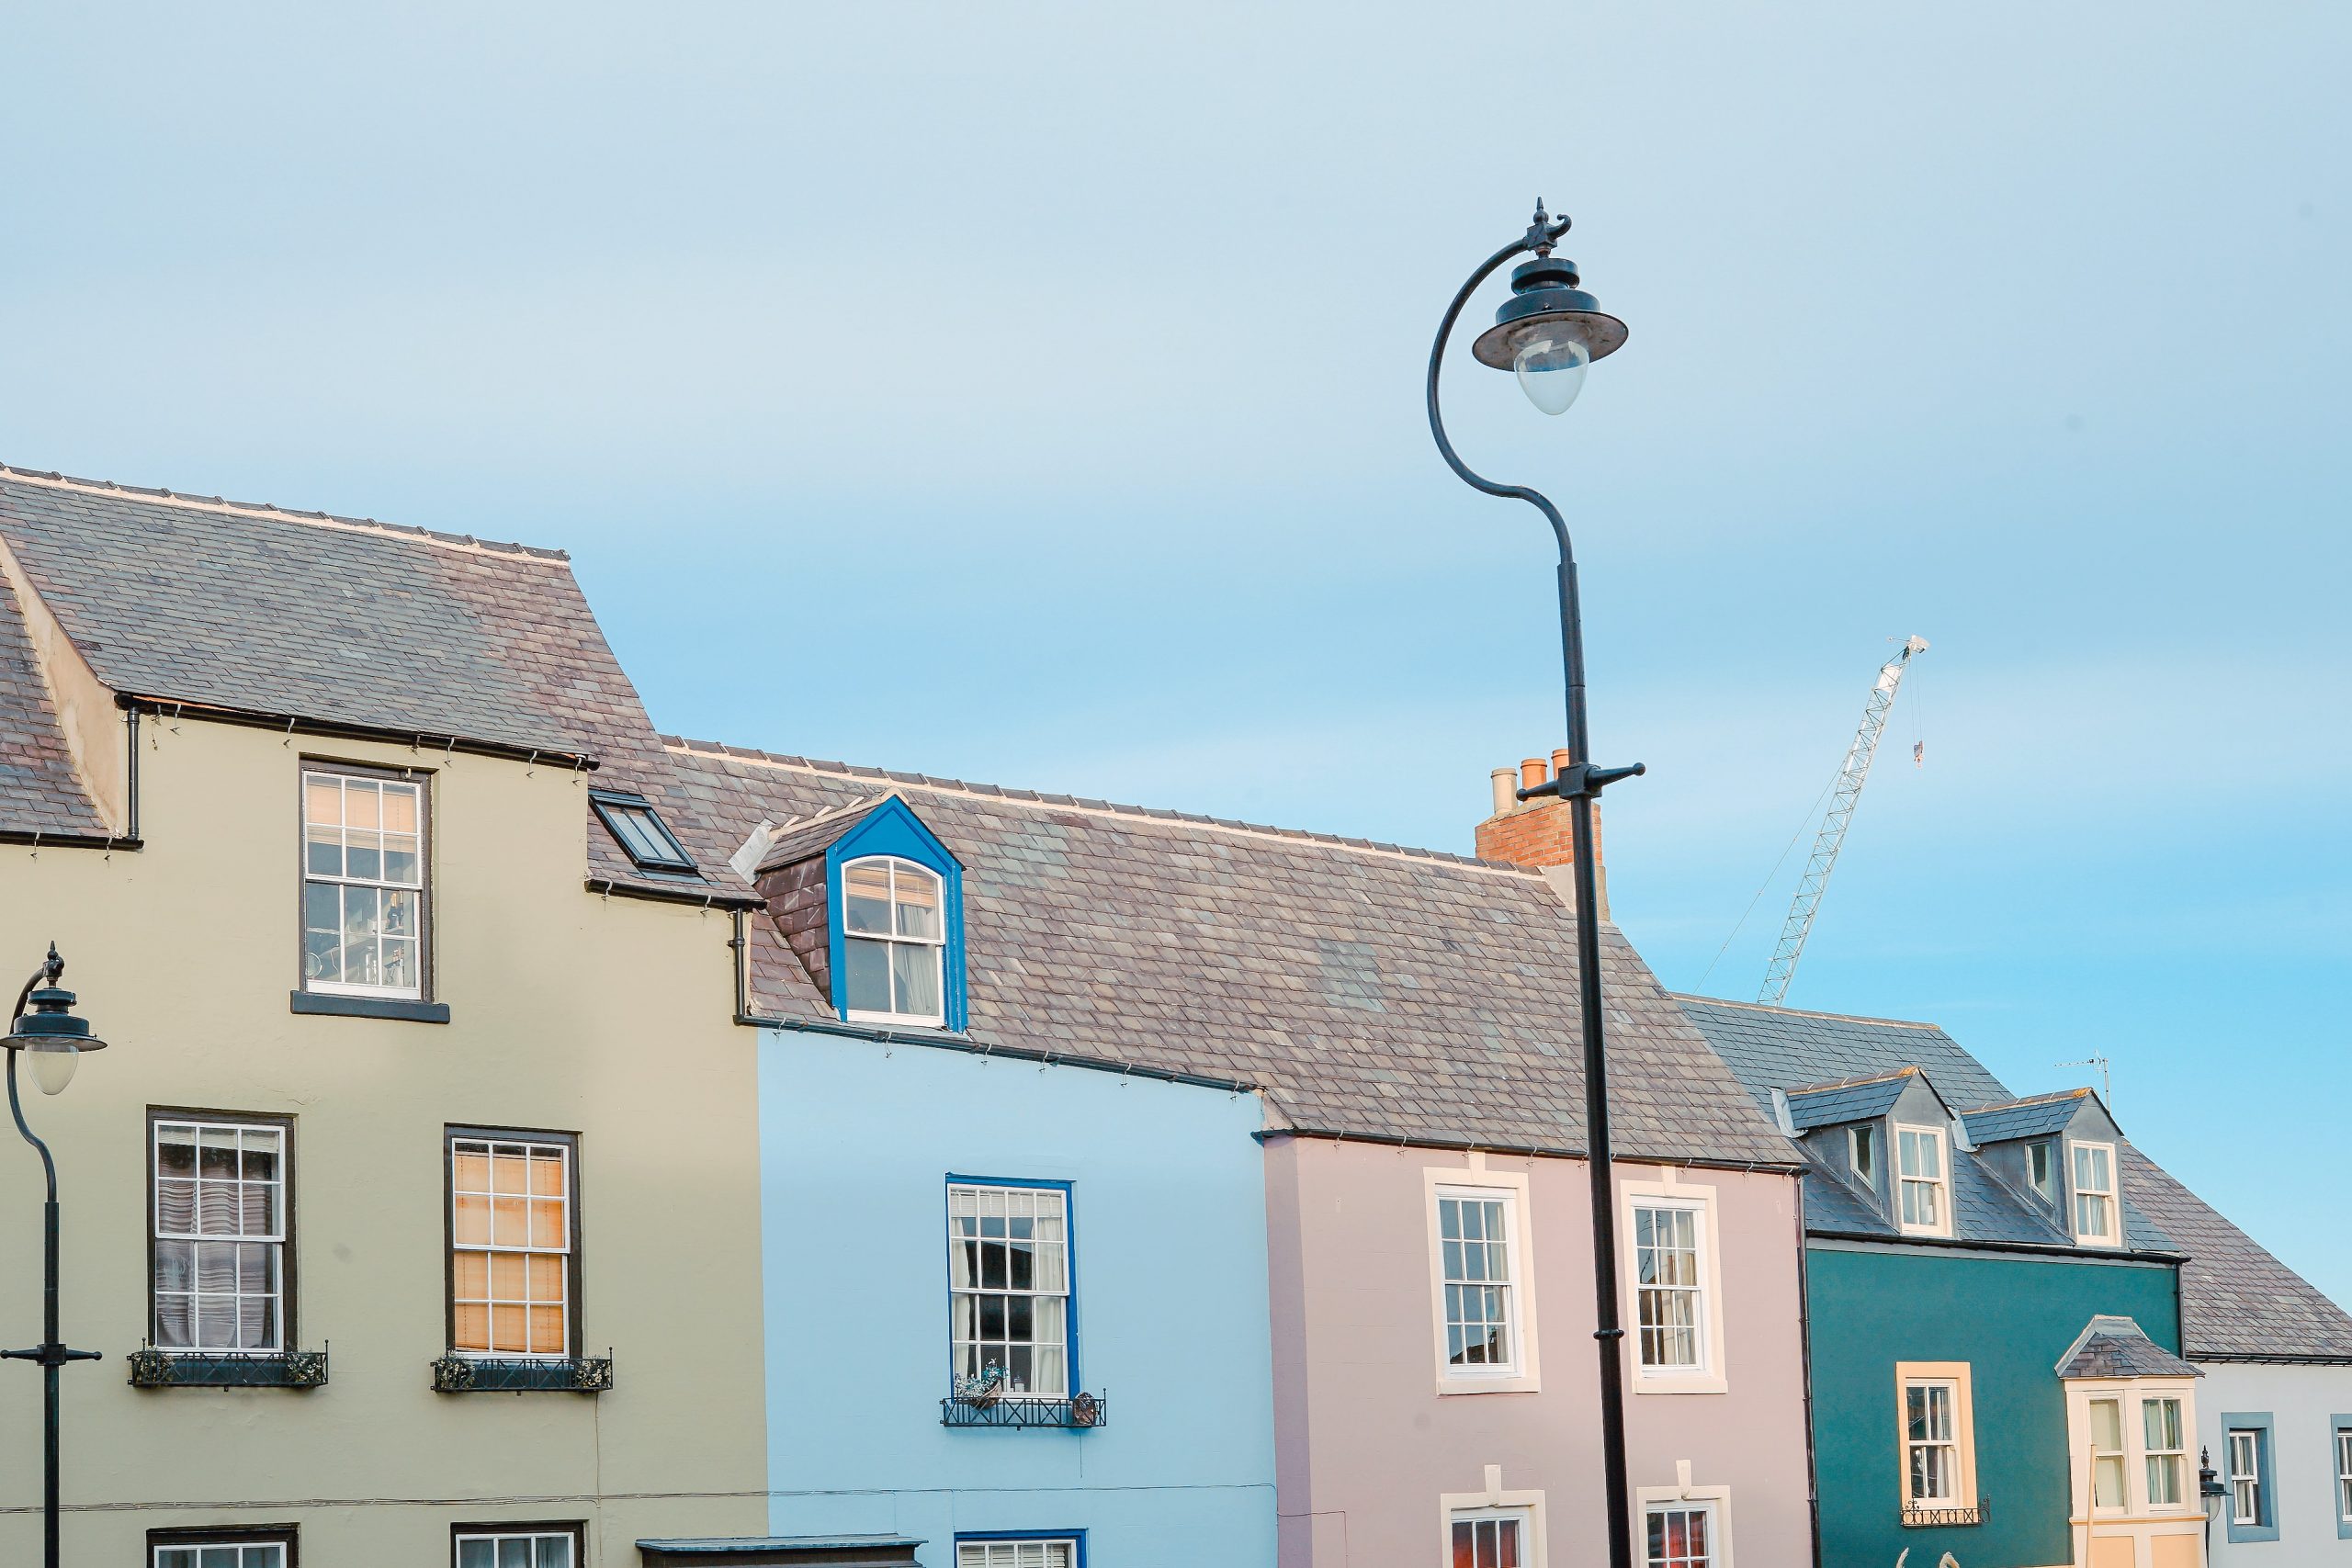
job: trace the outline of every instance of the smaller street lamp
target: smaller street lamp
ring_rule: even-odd
[[[2229,1495],[2229,1489],[2222,1482],[2211,1461],[2210,1448],[2200,1447],[2199,1478],[2200,1502],[2205,1514],[2205,1542],[2210,1552],[2211,1525],[2220,1515],[2223,1502]]]
[[[9,1108],[19,1134],[40,1155],[46,1179],[44,1219],[44,1337],[42,1344],[30,1349],[0,1351],[0,1359],[22,1359],[40,1363],[44,1372],[44,1568],[60,1568],[59,1368],[69,1361],[101,1359],[98,1352],[72,1350],[61,1343],[59,1326],[59,1212],[55,1167],[49,1147],[30,1131],[23,1115],[17,1084],[17,1058],[29,1055],[36,1084],[45,1095],[58,1095],[70,1084],[82,1054],[105,1048],[106,1042],[93,1034],[88,1021],[71,1012],[77,997],[58,986],[65,965],[52,942],[43,964],[26,983],[16,1002],[9,1032],[0,1042],[7,1051],[6,1081]]]

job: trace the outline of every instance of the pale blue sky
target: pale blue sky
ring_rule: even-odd
[[[661,724],[733,742],[1464,849],[1495,767],[1559,738],[1549,542],[1535,514],[1462,488],[1430,450],[1418,400],[1426,340],[1451,289],[1545,197],[1578,220],[1566,250],[1634,335],[1563,421],[1534,415],[1507,378],[1458,363],[1452,417],[1475,463],[1551,489],[1580,530],[1600,758],[1652,764],[1610,800],[1615,910],[1669,985],[1753,996],[1804,847],[1710,975],[1707,966],[1835,766],[1889,637],[1928,636],[1790,1001],[1941,1021],[2021,1092],[2082,1081],[2062,1060],[2108,1054],[2126,1130],[2340,1299],[2352,1298],[2343,1178],[2352,931],[2346,547],[2352,11],[2313,5],[1177,7],[906,6],[57,8],[0,18],[0,456],[17,464],[565,546]]]

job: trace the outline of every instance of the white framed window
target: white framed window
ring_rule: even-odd
[[[2055,1203],[2057,1200],[2052,1145],[2046,1141],[2029,1144],[2026,1149],[2029,1182],[2034,1191],[2047,1201]]]
[[[2152,1509],[2182,1506],[2185,1495],[2186,1443],[2182,1416],[2183,1402],[2175,1396],[2143,1398],[2141,1403],[2143,1427],[2147,1504]]]
[[[959,1540],[956,1545],[956,1568],[1078,1568],[1078,1540],[1073,1537],[1038,1537],[1012,1539]]]
[[[1896,1367],[1905,1522],[1928,1522],[1935,1517],[1977,1506],[1973,1421],[1973,1369],[1965,1362],[1905,1362]]]
[[[423,782],[306,765],[301,775],[303,852],[302,988],[314,993],[414,999],[423,997],[425,959],[425,800]]]
[[[289,1130],[281,1122],[243,1122],[157,1117],[152,1119],[151,1343],[162,1350],[266,1353],[286,1348],[287,1145]]]
[[[1511,1374],[1519,1369],[1514,1234],[1517,1230],[1515,1193],[1502,1189],[1440,1188],[1437,1198],[1442,1278],[1444,1299],[1446,1366],[1453,1375]]]
[[[2339,1526],[2352,1527],[2352,1424],[2347,1424],[2347,1418],[2338,1416],[2334,1433],[2335,1461]]]
[[[1532,1568],[1532,1523],[1530,1512],[1522,1507],[1485,1508],[1456,1510],[1452,1516],[1449,1545],[1451,1568]]]
[[[844,936],[842,989],[847,1015],[854,1020],[942,1023],[944,1017],[944,969],[945,948],[944,883],[935,872],[896,856],[851,861],[842,868],[842,919]]]
[[[1072,1391],[1069,1351],[1072,1308],[1069,1192],[1059,1186],[950,1184],[948,1189],[952,1374],[957,1397],[993,1393],[1002,1398],[1066,1398]]]
[[[1849,1164],[1856,1176],[1867,1189],[1876,1192],[1879,1184],[1876,1124],[1866,1123],[1849,1128]]]
[[[1702,1394],[1725,1393],[1720,1239],[1717,1227],[1716,1187],[1685,1181],[1674,1168],[1664,1168],[1654,1180],[1637,1176],[1619,1178],[1621,1269],[1631,1387],[1636,1394]]]
[[[2226,1433],[2227,1476],[2232,1500],[2232,1523],[2244,1526],[2259,1526],[2267,1523],[2263,1490],[2263,1441],[2267,1434],[2258,1429],[2232,1429]]]
[[[1679,1501],[1650,1505],[1645,1509],[1645,1568],[1721,1568],[1714,1544],[1714,1506],[1707,1502]]]
[[[1442,1395],[1531,1392],[1540,1387],[1529,1181],[1524,1170],[1489,1168],[1484,1155],[1473,1153],[1460,1165],[1423,1168],[1436,1388]]]
[[[1645,1371],[1687,1372],[1706,1371],[1707,1311],[1702,1246],[1707,1213],[1703,1203],[1640,1201],[1633,1209],[1637,1352],[1637,1365]]]
[[[288,1568],[292,1532],[273,1530],[268,1532],[206,1531],[172,1535],[158,1533],[150,1536],[150,1568]]]
[[[452,1129],[447,1137],[450,1207],[449,1332],[451,1351],[461,1356],[550,1359],[576,1355],[573,1309],[578,1219],[572,1198],[574,1148],[570,1138],[548,1134],[471,1134]]]
[[[2129,1504],[2121,1402],[2115,1398],[2095,1398],[2088,1403],[2089,1444],[2092,1459],[2093,1506],[2098,1509],[2125,1509]]]
[[[2120,1208],[2116,1201],[2114,1175],[2115,1150],[2113,1145],[2083,1143],[2069,1145],[2073,1179],[2074,1227],[2078,1241],[2113,1245],[2120,1243]]]
[[[579,1568],[579,1532],[575,1527],[532,1527],[522,1529],[459,1529],[453,1536],[453,1568]]]
[[[1951,1225],[1945,1134],[1943,1129],[1897,1126],[1900,1230],[1912,1234],[1948,1235]]]

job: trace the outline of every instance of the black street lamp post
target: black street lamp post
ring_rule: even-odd
[[[44,1372],[44,1568],[60,1568],[59,1369],[68,1361],[100,1359],[99,1353],[69,1349],[59,1339],[59,1211],[55,1166],[48,1146],[29,1130],[22,1112],[17,1086],[17,1057],[30,1055],[35,1082],[44,1094],[57,1095],[68,1085],[82,1053],[104,1048],[105,1042],[92,1035],[88,1021],[71,1013],[75,995],[58,987],[64,965],[52,942],[43,964],[26,983],[12,1011],[10,1032],[0,1043],[7,1051],[6,1079],[9,1107],[19,1133],[40,1155],[47,1182],[44,1213],[44,1342],[30,1349],[0,1351],[0,1359],[37,1361]]]
[[[1557,507],[1532,488],[1495,483],[1472,470],[1457,455],[1442,427],[1439,394],[1442,357],[1457,318],[1472,293],[1502,265],[1523,253],[1533,256],[1512,272],[1513,296],[1498,310],[1496,325],[1477,339],[1472,352],[1483,365],[1514,370],[1532,402],[1544,413],[1561,414],[1575,400],[1589,363],[1623,346],[1628,329],[1583,290],[1574,264],[1551,253],[1571,220],[1549,218],[1540,202],[1528,231],[1483,262],[1456,293],[1439,327],[1428,365],[1427,402],[1431,432],[1446,462],[1465,482],[1487,494],[1526,502],[1541,511],[1554,531],[1559,549],[1558,583],[1569,762],[1554,781],[1518,793],[1521,799],[1551,794],[1567,802],[1571,812],[1577,948],[1593,1235],[1604,1488],[1611,1568],[1633,1568],[1633,1544],[1624,1429],[1621,1316],[1600,975],[1597,875],[1594,862],[1593,804],[1605,785],[1645,773],[1644,765],[1602,770],[1591,764],[1577,571],[1570,536]]]

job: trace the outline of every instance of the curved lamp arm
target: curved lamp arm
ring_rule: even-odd
[[[1495,272],[1518,254],[1533,252],[1545,254],[1570,225],[1570,218],[1548,220],[1540,206],[1536,217],[1524,235],[1488,257],[1470,276],[1453,297],[1439,326],[1428,365],[1426,397],[1430,429],[1442,457],[1457,475],[1473,487],[1489,495],[1525,501],[1541,511],[1556,535],[1563,564],[1573,564],[1573,547],[1561,513],[1548,499],[1532,488],[1493,482],[1468,467],[1458,455],[1445,433],[1441,412],[1440,381],[1443,353],[1464,306],[1474,293]]]

